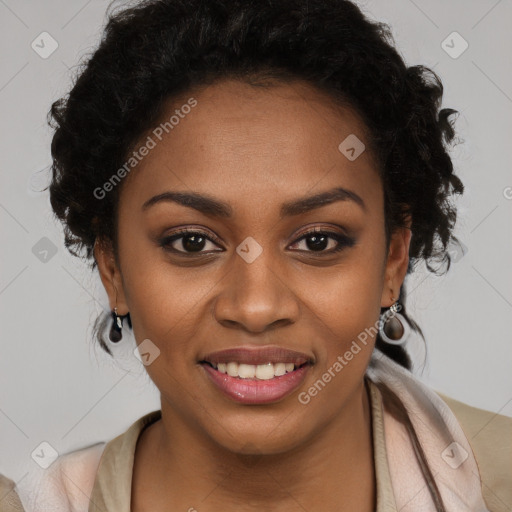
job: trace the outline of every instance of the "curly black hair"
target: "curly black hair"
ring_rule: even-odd
[[[412,234],[407,275],[421,259],[431,272],[439,273],[450,268],[449,243],[458,239],[452,234],[457,214],[450,196],[463,193],[463,184],[455,174],[448,150],[455,134],[451,115],[459,112],[448,108],[440,109],[443,92],[441,80],[432,70],[420,65],[408,67],[396,49],[388,25],[369,20],[353,2],[346,0],[148,0],[110,11],[100,45],[80,64],[70,93],[52,104],[47,121],[55,130],[52,141],[52,180],[49,188],[51,205],[56,216],[64,225],[65,245],[72,254],[92,261],[92,270],[97,266],[92,249],[97,238],[110,241],[117,259],[117,206],[122,184],[101,199],[93,192],[108,180],[123,164],[139,139],[161,117],[165,102],[196,87],[204,87],[220,79],[235,78],[256,86],[263,83],[303,80],[329,95],[335,103],[349,106],[361,117],[368,131],[368,143],[382,179],[384,191],[386,238],[389,245],[390,234],[410,217]],[[405,367],[411,368],[411,360],[404,348],[384,343],[378,334],[377,347]],[[95,328],[100,345],[110,353],[101,333],[110,317],[105,313],[96,320]],[[405,312],[405,285],[400,291],[401,312],[415,330],[423,336],[420,328]],[[432,266],[433,262],[442,263],[437,269]]]

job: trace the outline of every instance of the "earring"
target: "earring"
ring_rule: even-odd
[[[382,339],[387,343],[394,345],[401,345],[405,343],[410,333],[410,328],[408,323],[403,316],[398,311],[402,308],[397,300],[386,312],[381,315],[379,322],[379,333]],[[394,296],[391,300],[395,300]]]
[[[118,343],[122,338],[122,332],[123,322],[124,318],[127,318],[130,329],[132,326],[131,321],[130,314],[128,313],[124,315],[117,315],[117,306],[111,313],[113,321],[112,324],[109,335],[109,339],[114,343]]]

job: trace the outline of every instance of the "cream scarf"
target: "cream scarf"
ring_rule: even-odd
[[[366,376],[378,386],[379,382],[386,384],[398,397],[406,409],[437,485],[447,512],[489,512],[483,500],[480,475],[471,447],[461,427],[453,413],[439,396],[416,378],[413,374],[396,363],[376,348],[372,355]],[[46,470],[30,468],[28,475],[19,483],[16,489],[26,512],[87,512],[98,465],[106,443],[99,444],[62,456]],[[384,407],[383,416],[386,448],[390,473],[397,512],[437,512],[409,435],[402,423],[398,422]]]
[[[439,396],[410,372],[395,362],[376,348],[372,355],[366,375],[376,384],[383,382],[396,394],[406,409],[440,493],[447,512],[489,512],[483,499],[481,479],[471,446],[453,412]],[[403,424],[395,420],[391,414],[384,408],[384,428],[388,461],[397,510],[401,512],[437,512],[426,483],[425,477],[418,463],[411,439]]]

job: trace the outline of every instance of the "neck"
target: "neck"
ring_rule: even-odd
[[[158,503],[176,509],[209,511],[252,510],[285,511],[303,508],[307,510],[375,511],[375,473],[374,468],[370,400],[365,384],[361,382],[360,386],[337,416],[298,448],[277,454],[240,454],[227,450],[182,421],[168,404],[162,400],[162,419],[149,427],[141,436],[137,448],[141,447],[141,456],[137,458],[139,475],[144,472],[151,491],[153,510],[158,511]],[[137,512],[146,508],[131,508]]]

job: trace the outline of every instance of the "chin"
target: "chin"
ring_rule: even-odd
[[[218,427],[215,432],[209,432],[210,437],[219,445],[226,450],[241,455],[273,455],[285,453],[295,449],[305,442],[309,437],[304,430],[304,424],[291,423],[286,419],[289,412],[281,416],[272,415],[272,419],[249,420],[245,418],[227,423],[219,420]]]

